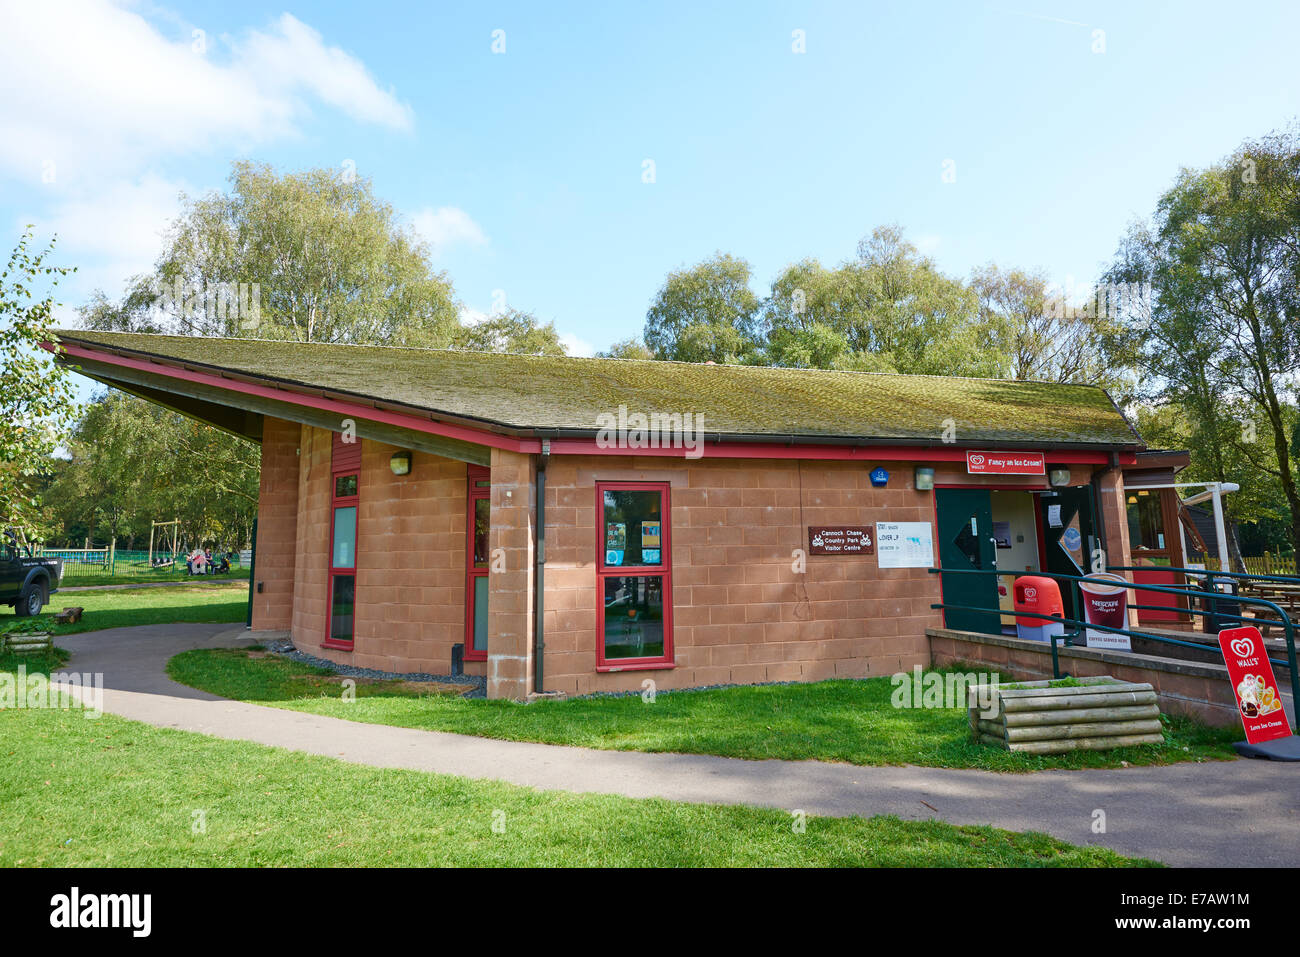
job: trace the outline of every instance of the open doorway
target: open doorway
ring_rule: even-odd
[[[942,577],[944,604],[963,607],[945,611],[947,627],[990,634],[1015,633],[1011,584],[1016,576],[1040,569],[1039,515],[1033,491],[1022,489],[991,489],[986,487],[936,488],[936,502],[940,567],[949,570],[995,571],[999,574],[950,574]]]
[[[967,487],[936,488],[939,566],[946,570],[996,570],[997,574],[951,574],[942,576],[943,601],[946,606],[962,606],[944,610],[947,628],[993,634],[1015,634],[1012,584],[1017,576],[1041,572],[1070,575],[1086,575],[1095,549],[1099,547],[1091,486],[1046,489]],[[1080,619],[1076,589],[1067,582],[1060,583],[1066,618]]]
[[[998,580],[999,607],[1008,613],[1001,617],[1002,632],[1009,634],[1015,634],[1015,619],[1013,613],[1013,581],[1019,575],[1037,573],[1040,569],[1040,558],[1037,509],[1034,493],[1029,490],[990,490],[992,524]]]

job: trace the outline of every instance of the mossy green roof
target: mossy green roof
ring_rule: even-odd
[[[91,347],[103,347],[290,384],[394,403],[514,431],[595,433],[598,415],[626,406],[629,412],[702,414],[705,434],[861,440],[942,441],[946,420],[953,420],[958,444],[999,443],[1137,447],[1143,444],[1103,389],[1093,386],[981,379],[630,360],[616,360],[237,339],[222,339],[63,330],[59,338]]]

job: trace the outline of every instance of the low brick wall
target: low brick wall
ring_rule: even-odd
[[[1186,714],[1212,726],[1226,726],[1240,723],[1225,665],[1141,655],[1121,651],[1058,646],[1059,670],[1076,677],[1107,675],[1130,682],[1151,684],[1158,694],[1161,712]],[[946,667],[965,664],[984,665],[1020,680],[1052,678],[1051,644],[1047,643],[945,629],[927,629],[933,667]]]

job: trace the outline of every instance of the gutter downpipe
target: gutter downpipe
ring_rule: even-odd
[[[536,472],[536,502],[535,506],[536,524],[536,565],[534,587],[535,633],[534,657],[535,661],[534,692],[542,695],[544,686],[544,613],[545,609],[544,596],[545,536],[545,502],[546,470],[550,455],[550,440],[544,437],[541,441],[541,451],[538,456]]]

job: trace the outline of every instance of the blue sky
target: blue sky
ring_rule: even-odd
[[[1295,117],[1300,94],[1293,47],[1300,30],[1300,5],[1255,3],[1237,13],[1200,3],[998,3],[474,4],[336,4],[31,2],[0,0],[0,222],[12,238],[25,221],[62,236],[60,259],[81,269],[61,293],[70,306],[98,287],[115,296],[126,277],[149,267],[178,193],[222,187],[231,159],[248,157],[286,168],[354,166],[429,239],[467,309],[486,313],[496,297],[554,322],[578,353],[640,333],[647,305],[668,271],[723,250],[750,260],[760,294],[785,264],[808,255],[838,263],[875,225],[896,222],[949,273],[963,275],[984,262],[1042,268],[1061,285],[1093,279],[1131,219],[1146,216],[1180,167],[1206,164]],[[504,31],[505,52],[492,52],[496,30]],[[643,182],[644,161],[654,161],[654,183]],[[807,52],[793,52],[799,30]]]

